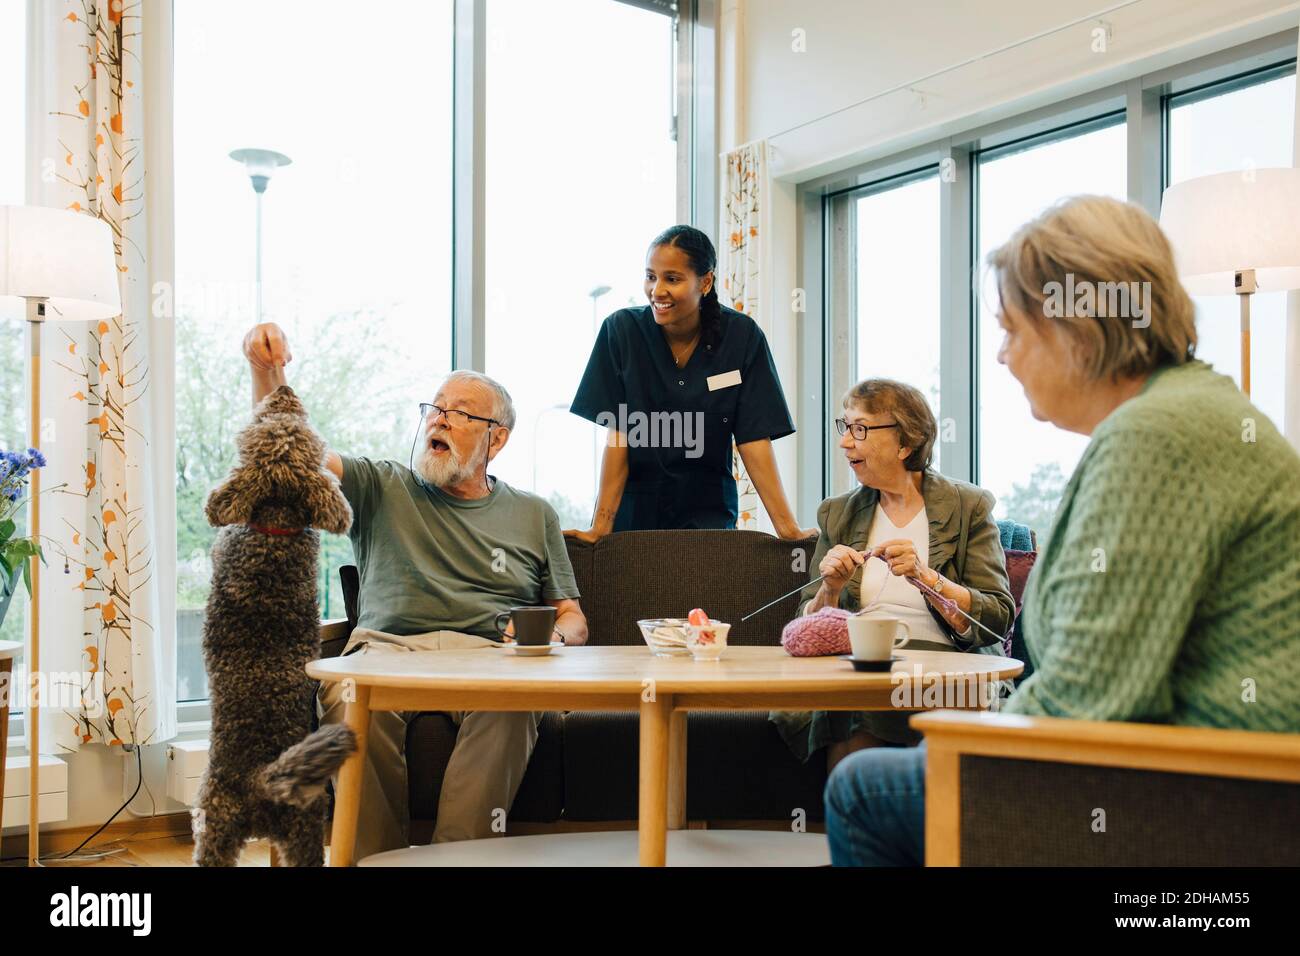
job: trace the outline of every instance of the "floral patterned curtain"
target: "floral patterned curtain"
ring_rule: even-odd
[[[163,742],[176,734],[174,663],[164,649],[157,616],[159,584],[154,565],[154,498],[150,456],[161,451],[151,444],[150,318],[143,125],[142,0],[52,0],[36,5],[41,89],[37,131],[42,162],[38,203],[101,218],[113,230],[124,314],[96,325],[48,320],[44,326],[41,446],[47,456],[42,528],[48,567],[42,577],[42,663],[49,680],[43,698],[40,744],[44,753],[70,752],[91,741],[111,745]]]
[[[759,316],[759,296],[763,231],[760,222],[762,194],[767,173],[766,142],[745,145],[725,156],[726,168],[721,193],[720,229],[722,236],[719,267],[720,297],[724,304],[751,317],[764,326]],[[738,485],[739,506],[737,528],[758,530],[760,500],[738,453],[733,448],[733,472]]]

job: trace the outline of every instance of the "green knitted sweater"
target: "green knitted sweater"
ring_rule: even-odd
[[[1096,429],[1062,496],[1048,546],[1031,574],[1024,601],[1023,633],[1035,670],[1007,702],[1004,712],[1095,720],[1139,721],[1300,733],[1300,458],[1271,422],[1226,378],[1199,360],[1153,373],[1141,392],[1115,409]]]

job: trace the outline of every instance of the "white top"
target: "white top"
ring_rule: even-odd
[[[0,641],[0,660],[16,657],[18,653],[22,651],[24,645],[22,642]]]
[[[858,604],[863,608],[876,596],[875,611],[868,611],[868,617],[877,614],[896,617],[908,623],[912,640],[923,640],[952,646],[953,642],[932,616],[922,592],[901,577],[891,573],[886,562],[872,558],[868,560],[863,570]],[[929,552],[928,516],[924,506],[904,527],[898,527],[890,520],[883,507],[877,504],[867,543],[868,549],[892,539],[905,539],[911,541],[922,564],[926,563]]]

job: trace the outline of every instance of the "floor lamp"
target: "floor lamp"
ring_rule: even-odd
[[[1183,181],[1165,189],[1159,223],[1173,246],[1181,281],[1192,295],[1239,295],[1241,322],[1241,388],[1250,395],[1250,299],[1256,291],[1272,292],[1300,289],[1300,168],[1261,168],[1212,175]]]
[[[88,215],[44,207],[0,205],[0,298],[13,297],[24,300],[28,331],[30,400],[29,447],[41,447],[40,381],[41,377],[41,328],[46,318],[61,321],[104,321],[122,313],[112,230],[108,224]],[[32,593],[29,608],[29,642],[26,654],[28,697],[25,717],[30,735],[28,866],[37,865],[39,854],[39,789],[40,561],[32,557],[30,571]],[[40,471],[31,471],[28,533],[35,538],[40,534]]]

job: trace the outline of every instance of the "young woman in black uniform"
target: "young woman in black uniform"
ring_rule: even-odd
[[[605,318],[570,410],[609,429],[592,528],[564,532],[591,542],[612,531],[687,528],[735,528],[739,504],[731,459],[733,442],[780,538],[801,539],[816,533],[800,528],[784,493],[771,442],[794,432],[794,428],[766,338],[753,319],[720,304],[715,288],[716,253],[706,234],[692,227],[678,224],[654,239],[648,252],[645,278],[646,306],[622,309]]]

